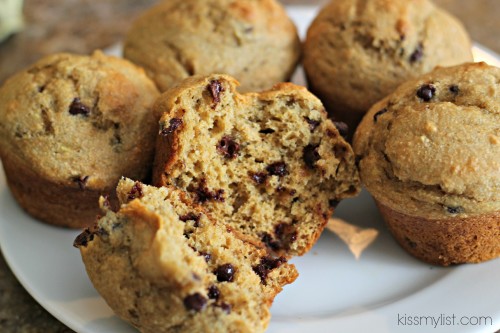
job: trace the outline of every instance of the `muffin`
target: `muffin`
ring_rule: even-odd
[[[352,150],[342,137],[334,124],[329,120],[319,100],[302,87],[289,83],[278,84],[271,90],[260,93],[241,94],[236,91],[237,81],[227,75],[213,75],[204,77],[192,77],[162,95],[155,104],[155,112],[162,114],[153,170],[153,183],[158,186],[173,185],[189,193],[193,200],[205,208],[218,221],[225,221],[230,227],[256,239],[281,255],[301,255],[311,248],[320,235],[335,206],[342,199],[356,195],[359,190],[359,179]]]
[[[451,66],[473,60],[469,36],[459,21],[427,0],[400,1],[396,0],[335,0],[323,8],[308,30],[304,51],[304,66],[310,90],[322,100],[331,117],[349,124],[351,136],[361,119],[371,106],[389,94],[399,85],[407,80],[429,72],[437,66]]]
[[[95,227],[82,233],[74,242],[79,248],[89,276],[95,287],[116,314],[136,327],[143,333],[174,332],[236,332],[240,333],[263,332],[267,326],[270,318],[270,307],[276,294],[287,284],[293,282],[297,276],[294,266],[286,263],[285,258],[271,257],[264,249],[255,247],[226,226],[209,218],[201,208],[189,201],[181,191],[171,187],[155,188],[125,178],[118,184],[117,192],[122,207],[115,213],[109,210],[109,204],[103,199],[100,204],[108,211]]]
[[[354,136],[354,149],[359,159],[359,165],[362,181],[376,201],[384,218],[397,241],[411,254],[420,259],[433,264],[444,265],[481,262],[500,256],[500,69],[481,63],[473,63],[447,68],[439,68],[429,74],[410,81],[397,88],[395,92],[372,107],[362,121]]]
[[[254,91],[269,88],[275,83],[287,81],[293,73],[299,58],[300,42],[294,25],[281,5],[276,0],[168,0],[160,3],[146,12],[134,23],[126,38],[124,48],[124,57],[145,68],[147,73],[157,85],[160,91],[164,91],[183,79],[196,74],[205,75],[213,73],[228,73],[242,82],[241,90]]]
[[[66,54],[57,54],[46,57],[7,80],[0,90],[0,155],[11,192],[20,205],[32,216],[50,224],[78,228],[92,224],[99,211],[98,199],[101,194],[112,193],[121,176],[128,176],[142,181],[150,175],[159,116],[153,114],[152,105],[159,94],[154,84],[142,70],[125,60],[104,55],[98,51],[89,56]]]

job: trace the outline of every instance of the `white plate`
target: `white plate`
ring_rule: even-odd
[[[411,257],[398,246],[383,226],[383,222],[370,196],[364,191],[360,197],[342,202],[335,215],[361,226],[377,228],[382,233],[357,262],[347,248],[335,235],[325,232],[317,244],[307,255],[293,260],[300,273],[298,280],[278,295],[272,308],[273,315],[268,333],[339,332],[420,332],[425,331],[490,333],[500,329],[500,259],[476,265],[464,265],[447,268],[432,267]],[[71,246],[78,232],[49,226],[36,221],[23,212],[12,198],[6,185],[5,176],[0,171],[0,245],[7,262],[23,286],[47,310],[72,329],[80,333],[135,332],[133,328],[117,318],[92,286],[88,279],[78,251]],[[290,7],[289,12],[303,34],[318,9],[309,7]],[[498,57],[482,48],[474,47],[477,58],[498,65]],[[303,82],[303,77],[299,73],[295,82]],[[448,324],[455,316],[455,325]]]

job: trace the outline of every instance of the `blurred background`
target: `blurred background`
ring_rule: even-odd
[[[103,0],[99,1],[83,0],[24,0],[24,27],[18,32],[0,42],[0,84],[10,75],[45,55],[56,52],[65,51],[80,53],[88,53],[95,49],[107,47],[121,41],[131,22],[141,11],[158,1],[156,0]],[[31,298],[11,273],[0,252],[0,333],[27,332],[31,333],[46,332],[73,332],[49,314]],[[498,35],[500,28],[500,0],[433,0],[439,5],[443,7],[460,19],[465,25],[473,40],[500,54],[500,39]],[[7,12],[7,6],[16,6],[21,0],[0,0],[0,19],[11,19]],[[324,5],[329,0],[281,0],[282,3],[292,5]],[[0,37],[2,32],[0,23]]]

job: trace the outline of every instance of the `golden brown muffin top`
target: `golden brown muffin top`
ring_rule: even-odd
[[[438,219],[455,216],[467,216],[498,211],[500,207],[500,69],[483,63],[473,63],[447,68],[439,68],[431,73],[401,85],[395,92],[371,108],[356,131],[353,148],[360,159],[360,169],[362,180],[375,199],[394,210],[411,215]]]
[[[0,154],[15,155],[20,162],[28,165],[43,178],[65,185],[112,189],[123,174],[140,180],[148,171],[143,169],[152,159],[158,116],[154,116],[152,106],[159,93],[152,82],[141,69],[125,60],[105,55],[97,51],[90,56],[66,54],[57,54],[46,57],[10,78],[0,89]]]

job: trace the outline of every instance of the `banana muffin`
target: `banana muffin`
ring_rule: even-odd
[[[430,263],[444,265],[463,263],[475,263],[499,257],[500,253],[500,69],[481,63],[471,64],[439,69],[403,84],[392,94],[375,105],[363,119],[354,137],[354,150],[358,156],[362,181],[376,201],[392,233],[403,248],[416,257]]]
[[[255,237],[282,256],[301,255],[311,248],[320,235],[336,204],[342,199],[356,195],[359,190],[359,178],[352,149],[342,137],[335,125],[329,120],[320,101],[304,88],[290,83],[278,84],[271,90],[260,93],[239,94],[236,89],[238,83],[233,78],[223,75],[212,75],[205,77],[192,77],[162,95],[155,104],[155,112],[164,113],[161,119],[153,172],[153,184],[158,185],[174,185],[190,193],[194,200],[208,210],[217,221],[224,221],[233,228],[251,237]],[[336,124],[343,131],[345,127]]]
[[[322,10],[309,28],[304,50],[304,66],[310,90],[321,99],[332,118],[348,123],[352,135],[360,120],[372,105],[383,98],[405,81],[431,71],[437,66],[450,66],[472,61],[471,44],[468,34],[459,21],[427,0],[402,1],[398,0],[334,0]]]
[[[96,226],[83,232],[75,241],[75,246],[79,247],[89,276],[95,287],[116,314],[136,327],[143,333],[180,332],[230,332],[239,333],[264,332],[270,319],[270,307],[276,294],[282,290],[283,286],[294,281],[297,276],[296,268],[281,257],[271,257],[264,249],[256,247],[239,236],[237,232],[209,218],[202,209],[188,200],[182,192],[171,187],[155,188],[125,178],[118,185],[117,192],[121,206],[120,210],[115,213],[109,209],[109,203],[102,199],[100,204],[108,211]]]
[[[31,215],[47,223],[68,227],[79,228],[93,223],[99,211],[98,199],[101,194],[112,193],[121,176],[128,176],[141,181],[150,175],[159,116],[155,116],[151,107],[159,94],[153,82],[145,75],[144,71],[127,61],[95,52],[90,56],[66,54],[57,54],[46,57],[7,80],[0,90],[0,154],[11,192],[20,205]]]
[[[287,81],[293,73],[299,58],[300,43],[295,26],[281,5],[275,0],[170,0],[163,1],[146,12],[134,23],[126,39],[124,47],[124,57],[145,68],[146,72],[156,83],[160,91],[164,91],[183,79],[196,74],[205,75],[216,73],[227,73],[237,78],[242,84],[241,89],[245,91],[254,91],[269,88],[275,83]]]

